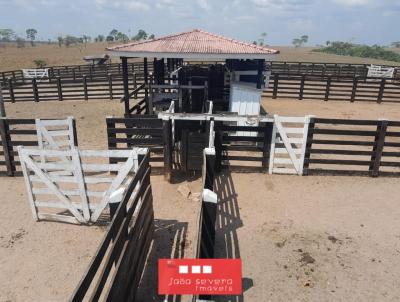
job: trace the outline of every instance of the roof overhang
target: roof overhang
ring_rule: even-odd
[[[149,52],[142,52],[120,51],[115,51],[107,50],[107,53],[113,56],[119,57],[136,58],[160,58],[168,59],[166,58],[177,59],[186,59],[202,61],[219,61],[229,59],[238,59],[249,60],[262,59],[268,61],[274,60],[277,54],[247,54],[239,53],[241,54],[223,53],[218,54],[214,53],[171,53]]]

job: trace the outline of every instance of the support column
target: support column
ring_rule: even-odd
[[[172,154],[173,150],[172,133],[172,126],[171,121],[169,118],[165,120],[163,120],[163,129],[164,151],[164,179],[170,182],[171,182],[172,164],[173,155]]]
[[[145,94],[146,108],[147,108],[146,112],[149,114],[153,114],[153,112],[152,103],[151,105],[149,101],[148,86],[149,81],[148,76],[148,62],[147,58],[144,58],[144,74],[145,90]]]
[[[122,67],[123,85],[124,97],[125,115],[128,115],[129,113],[130,108],[129,107],[129,96],[128,69],[127,58],[125,57],[121,57]]]
[[[6,117],[5,107],[4,104],[4,100],[2,92],[2,86],[0,83],[0,118],[2,117]]]
[[[261,89],[263,85],[263,76],[264,66],[265,60],[258,60],[257,73],[257,89]]]

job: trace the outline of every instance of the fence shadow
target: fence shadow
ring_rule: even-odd
[[[169,220],[155,219],[154,224],[154,234],[151,248],[147,260],[146,264],[136,297],[136,301],[144,301],[148,302],[153,301],[162,302],[166,301],[171,302],[181,302],[181,296],[171,296],[167,297],[158,295],[158,259],[183,258],[188,227],[188,223],[175,220]]]
[[[215,251],[214,258],[241,258],[240,249],[237,231],[243,224],[240,214],[238,200],[233,181],[230,171],[225,170],[216,176],[214,183],[214,191],[217,193],[219,200],[216,225]],[[244,298],[242,294],[241,296],[217,296],[213,297],[214,301],[223,302],[244,302]],[[251,279],[247,278],[243,278],[243,289],[244,291],[251,287],[253,283]]]

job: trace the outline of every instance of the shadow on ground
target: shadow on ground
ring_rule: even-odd
[[[165,220],[155,219],[155,228],[152,245],[148,257],[146,266],[142,278],[136,298],[136,301],[165,301],[166,297],[157,295],[157,289],[158,283],[157,279],[158,273],[157,269],[158,267],[158,259],[175,258],[184,258],[184,253],[188,224],[187,222],[181,222],[174,220]],[[181,302],[181,297],[174,297],[167,297],[167,301]]]
[[[237,230],[244,225],[243,224],[240,214],[237,195],[231,174],[229,171],[224,171],[215,178],[214,189],[218,196],[218,209],[216,225],[215,252],[215,258],[240,258],[240,248]],[[241,296],[216,296],[212,298],[217,302],[244,302],[244,298],[242,294]],[[248,278],[243,278],[243,291],[245,291],[253,286],[253,281]]]

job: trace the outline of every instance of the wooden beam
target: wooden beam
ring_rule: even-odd
[[[4,100],[2,92],[2,86],[0,83],[0,118],[2,117],[6,117],[6,113],[4,104]]]
[[[128,73],[128,69],[127,58],[125,57],[121,57],[122,67],[123,86],[124,94],[124,100],[125,114],[129,114],[129,90]]]
[[[261,89],[263,85],[263,80],[264,82],[263,76],[264,66],[265,60],[258,60],[257,73],[257,89]]]

